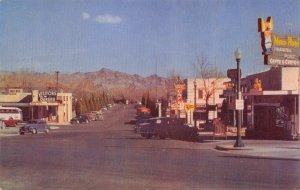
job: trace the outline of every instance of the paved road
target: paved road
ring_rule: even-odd
[[[300,166],[299,161],[272,159],[260,159],[241,157],[235,155],[214,150],[216,143],[190,142],[171,140],[145,139],[132,132],[132,126],[126,123],[136,115],[132,107],[119,105],[105,113],[105,120],[82,125],[61,127],[48,135],[44,134],[6,137],[0,137],[0,187],[4,190],[27,190],[42,189],[51,190],[64,189],[71,190],[126,189],[130,190],[173,189],[283,189],[300,189]]]

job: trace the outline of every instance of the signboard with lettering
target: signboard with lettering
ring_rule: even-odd
[[[295,67],[300,65],[299,56],[300,58],[300,36],[291,35],[273,34],[273,22],[272,17],[268,17],[266,21],[261,18],[258,19],[258,31],[261,32],[261,45],[263,50],[262,54],[264,55],[264,64],[274,66],[290,66]]]
[[[179,83],[175,85],[176,93],[176,102],[178,103],[183,102],[183,91],[186,89],[185,84],[181,83]]]
[[[244,100],[242,100],[236,99],[235,102],[235,110],[243,110],[244,108]]]
[[[52,102],[56,102],[57,98],[57,92],[54,90],[48,90],[44,91],[40,91],[39,94],[39,101],[42,102],[46,102],[50,103]]]
[[[185,109],[188,111],[193,111],[195,108],[196,107],[192,104],[186,104]]]
[[[271,65],[286,66],[299,66],[300,46],[300,37],[295,36],[291,35],[285,35],[273,34],[272,39],[272,54],[268,55],[265,59],[265,64]]]

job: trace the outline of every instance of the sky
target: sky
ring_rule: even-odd
[[[273,16],[274,28],[274,33],[300,35],[300,0],[0,0],[0,71],[20,71],[51,72],[60,71],[61,73],[92,72],[105,68],[117,71],[144,76],[155,74],[167,77],[173,72],[177,73],[185,77],[194,77],[196,73],[192,65],[200,57],[205,57],[211,65],[226,73],[227,69],[236,68],[236,63],[233,52],[238,48],[242,50],[241,67],[243,75],[252,74],[266,70],[269,66],[264,65],[263,60],[260,35],[257,28],[257,19],[260,17],[265,19],[269,16]]]

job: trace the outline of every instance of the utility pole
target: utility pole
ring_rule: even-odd
[[[58,94],[58,79],[59,71],[56,71],[56,90]]]

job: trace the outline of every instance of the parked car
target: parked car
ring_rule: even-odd
[[[4,123],[6,127],[16,127],[17,121],[15,121],[11,116],[8,120],[4,120]]]
[[[178,118],[180,119],[172,118],[157,118],[155,122],[144,124],[140,127],[140,130],[141,136],[148,138],[154,137],[158,137],[157,136],[161,139],[169,138],[181,140],[196,140],[198,136],[198,129],[194,127],[191,127],[185,124],[184,123],[184,119]]]
[[[190,127],[189,125],[185,124],[183,125],[177,125],[168,127],[166,135],[166,137],[179,140],[197,140],[198,136],[198,129],[194,127]],[[158,133],[160,133],[159,131]]]
[[[158,135],[157,131],[157,127],[158,128],[165,126],[164,121],[168,118],[163,118],[158,117],[154,118],[150,118],[145,120],[140,123],[138,123],[139,127],[139,129],[138,129],[142,137],[151,138],[154,136],[156,137]]]
[[[85,123],[89,123],[89,119],[86,115],[82,114],[80,115],[79,115],[71,119],[70,123],[73,124]]]
[[[134,132],[139,133],[140,133],[140,131],[141,127],[148,124],[155,123],[158,118],[157,117],[155,118],[151,117],[153,118],[149,117],[138,117],[138,118],[135,122],[134,128]]]
[[[102,106],[101,109],[102,112],[104,112],[108,110],[106,106]]]
[[[103,114],[97,113],[96,116],[96,121],[103,121],[104,119]]]
[[[95,121],[96,119],[96,114],[92,113],[86,113],[85,115],[87,116],[89,121]]]
[[[35,119],[37,120],[31,120],[29,121],[19,129],[19,134],[22,135],[26,133],[38,134],[36,133],[41,132],[47,133],[46,134],[50,132],[50,128],[48,124],[47,125],[46,121],[39,119]]]

